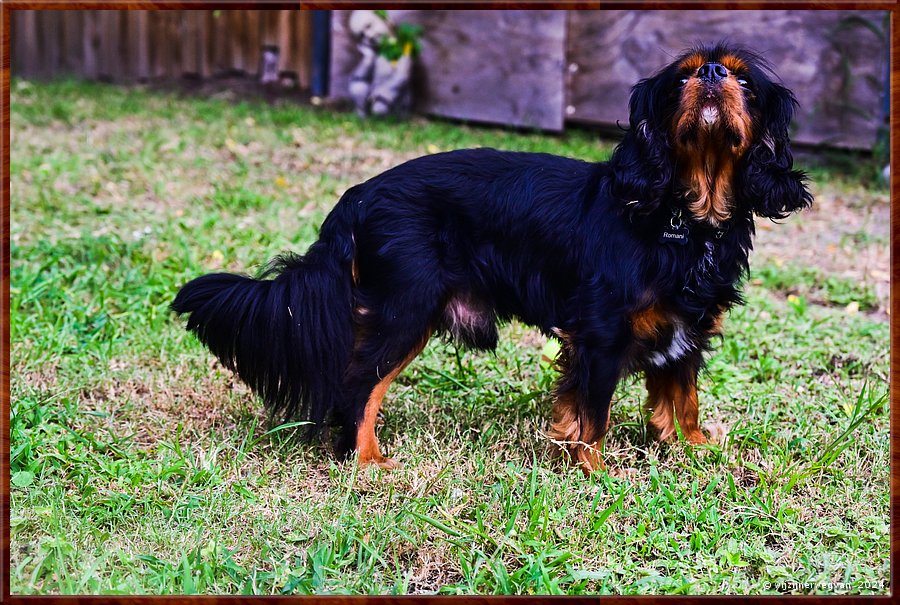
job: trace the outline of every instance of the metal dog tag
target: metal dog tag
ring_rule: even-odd
[[[688,229],[683,226],[676,228],[667,228],[660,234],[659,242],[668,244],[675,243],[682,245],[688,244]]]
[[[659,240],[660,243],[676,243],[682,245],[688,244],[688,228],[684,224],[681,218],[681,210],[674,210],[672,218],[670,220],[670,227],[664,229],[661,234]]]

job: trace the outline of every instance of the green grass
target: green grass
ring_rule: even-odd
[[[855,302],[862,310],[873,310],[878,304],[877,297],[871,286],[850,279],[828,275],[821,269],[816,267],[789,265],[780,267],[773,264],[767,264],[753,270],[752,275],[756,282],[769,290],[791,296],[809,298],[822,305],[845,306]]]
[[[605,457],[615,473],[585,477],[554,460],[547,438],[553,372],[539,364],[543,338],[521,324],[505,325],[497,355],[474,354],[434,340],[389,392],[380,440],[404,465],[393,473],[334,461],[319,446],[299,444],[291,426],[272,432],[253,396],[211,357],[166,309],[180,284],[198,274],[217,269],[252,271],[284,249],[302,250],[314,240],[319,223],[344,189],[404,159],[439,149],[476,145],[549,152],[602,161],[612,149],[585,131],[554,137],[429,121],[375,122],[308,108],[192,99],[98,85],[12,83],[11,382],[11,587],[13,593],[516,593],[520,594],[885,593],[889,569],[888,324],[868,311],[876,304],[869,289],[819,267],[755,261],[745,306],[732,311],[701,382],[701,420],[720,434],[720,445],[659,444],[648,438],[642,421],[640,380],[627,381],[617,392]],[[819,169],[815,184],[826,188],[830,174]],[[864,233],[845,245],[868,242]]]

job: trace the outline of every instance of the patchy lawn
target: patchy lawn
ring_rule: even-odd
[[[98,85],[19,82],[12,84],[11,231],[11,587],[13,593],[740,593],[886,593],[889,574],[888,312],[888,192],[864,186],[857,177],[813,170],[816,207],[779,225],[760,221],[745,306],[732,312],[701,384],[701,419],[720,444],[695,448],[649,441],[642,423],[640,380],[629,381],[616,394],[605,458],[616,473],[585,477],[555,461],[547,437],[553,372],[540,364],[543,336],[517,322],[505,327],[497,355],[473,354],[435,340],[399,379],[387,398],[381,442],[404,466],[393,473],[336,462],[319,447],[299,444],[288,426],[272,432],[252,394],[212,358],[166,309],[181,283],[215,269],[251,271],[284,249],[302,250],[313,241],[323,217],[346,188],[403,160],[433,151],[479,145],[605,160],[612,146],[582,131],[555,138],[415,119],[405,123],[375,122],[309,108],[195,99]]]

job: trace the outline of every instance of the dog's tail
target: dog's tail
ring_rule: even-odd
[[[228,273],[208,274],[192,280],[180,289],[170,308],[179,314],[188,314],[186,328],[197,336],[225,366],[232,370],[260,396],[273,416],[289,419],[311,421],[314,429],[320,429],[333,413],[340,410],[341,379],[350,359],[353,343],[351,253],[352,241],[348,230],[340,242],[319,240],[302,256],[287,254],[274,259],[259,279]]]

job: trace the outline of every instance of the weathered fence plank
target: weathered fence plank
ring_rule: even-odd
[[[204,79],[213,76],[214,72],[213,67],[213,25],[214,15],[212,11],[197,11],[201,21],[200,34],[201,39],[200,42],[201,56],[199,62],[201,72],[200,74]]]
[[[223,73],[233,67],[231,56],[232,37],[229,34],[227,11],[218,11],[212,18],[211,24],[212,50],[212,67],[214,75]]]
[[[191,14],[196,11],[181,11],[179,17],[179,34],[181,61],[181,75],[199,76],[200,70],[199,62],[200,54],[198,46],[199,39],[198,34],[198,24]]]
[[[62,68],[61,57],[61,46],[65,46],[62,37],[62,29],[61,16],[58,11],[48,11],[44,18],[40,28],[41,45],[44,50],[41,59],[42,64],[41,69],[42,73],[48,75],[59,72]]]
[[[243,11],[244,17],[243,23],[246,33],[246,69],[249,75],[258,76],[260,71],[261,41],[261,16],[259,11],[249,10]]]
[[[292,46],[292,63],[288,63],[288,69],[297,73],[299,86],[305,89],[311,87],[312,73],[312,49],[313,31],[311,11],[305,12],[293,11],[293,29],[295,33]]]
[[[99,43],[98,58],[98,76],[102,79],[115,80],[122,77],[121,60],[121,51],[119,47],[120,31],[119,21],[120,13],[116,11],[100,11],[98,34]]]
[[[99,12],[87,11],[83,13],[85,31],[83,40],[84,76],[90,79],[97,79],[99,72],[98,58],[97,55],[99,44],[99,22],[100,16]]]
[[[241,72],[246,72],[247,68],[246,45],[247,47],[246,32],[242,15],[242,11],[236,10],[222,11],[226,14],[227,34],[232,42],[229,46],[230,56],[230,67],[235,70]]]
[[[149,75],[151,79],[162,77],[165,73],[165,68],[163,64],[162,54],[167,51],[162,48],[160,44],[150,43],[148,47]],[[152,32],[158,32],[162,30],[163,26],[164,14],[160,11],[149,11],[147,14],[148,26],[148,30]],[[157,37],[158,36],[154,36],[154,41]]]
[[[146,11],[136,11],[127,12],[126,19],[126,30],[127,34],[125,40],[128,50],[128,66],[127,73],[132,77],[140,81],[146,80],[150,75],[148,32],[148,16]]]
[[[37,17],[32,11],[13,11],[15,20],[11,28],[11,35],[16,37],[17,43],[16,47],[20,58],[18,65],[21,73],[26,74],[32,73],[40,75],[40,56],[36,51],[39,46],[37,22]]]
[[[63,55],[60,70],[65,74],[80,74],[83,70],[83,44],[84,28],[83,11],[76,11],[61,11],[61,18],[63,26]]]

